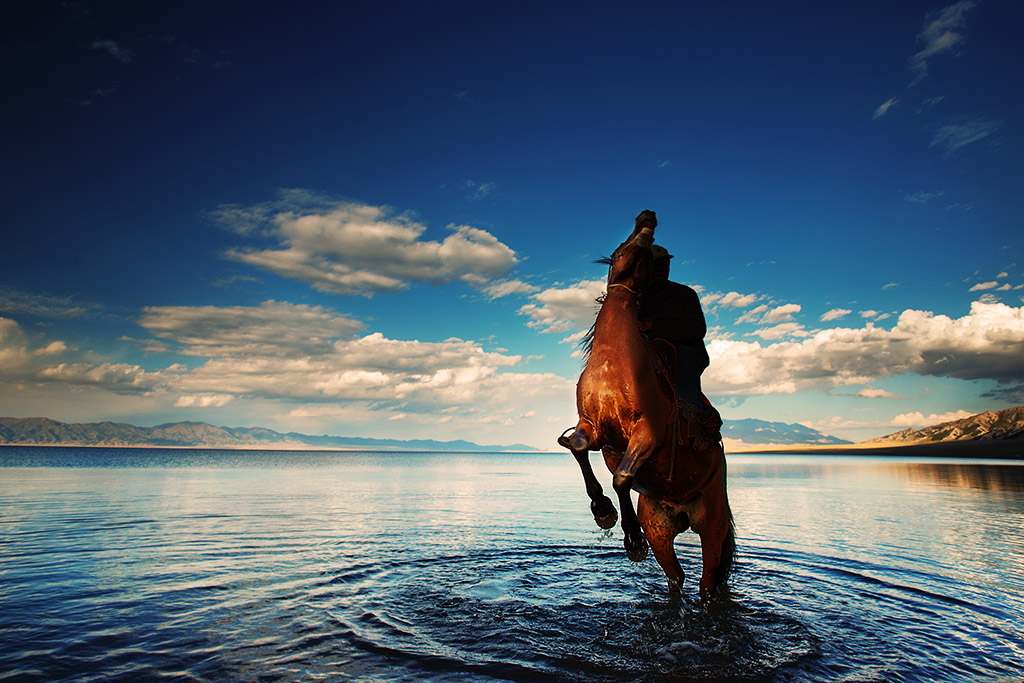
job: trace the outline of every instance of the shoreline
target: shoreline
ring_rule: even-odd
[[[993,459],[1024,460],[1024,440],[987,440],[932,442],[905,444],[881,445],[856,444],[825,446],[803,445],[782,446],[740,446],[731,450],[727,450],[727,454],[746,454],[833,455],[872,456],[957,458],[974,459]]]
[[[851,444],[822,446],[816,445],[760,445],[738,444],[725,449],[726,455],[842,455],[866,457],[910,457],[952,459],[983,459],[1024,460],[1024,439],[1007,440],[982,440],[883,445]],[[561,450],[463,450],[395,449],[311,446],[299,444],[281,444],[276,446],[251,444],[219,445],[82,444],[75,443],[2,443],[0,447],[57,448],[101,448],[167,450],[198,450],[300,452],[368,453],[397,454],[403,453],[472,454],[566,454]]]

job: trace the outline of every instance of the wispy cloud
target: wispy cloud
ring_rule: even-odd
[[[117,42],[112,40],[102,40],[96,39],[90,46],[92,50],[100,50],[105,52],[118,61],[122,63],[128,63],[132,61],[134,57],[133,52],[128,48],[124,47]]]
[[[522,294],[531,294],[539,290],[539,288],[522,281],[513,279],[496,281],[485,286],[481,289],[486,295],[492,299],[500,298],[511,295]]]
[[[72,297],[62,297],[12,290],[0,290],[0,311],[11,313],[20,313],[43,317],[68,318],[81,317],[98,309],[97,305],[76,302]]]
[[[467,193],[467,198],[472,201],[476,201],[484,198],[491,194],[497,187],[496,182],[486,182],[480,183],[470,180],[463,183],[463,188]]]
[[[965,24],[967,14],[977,3],[973,0],[962,0],[943,9],[927,21],[918,37],[918,42],[924,46],[909,59],[909,67],[914,76],[914,84],[929,76],[929,61],[937,55],[954,51],[964,40],[962,30]]]
[[[351,338],[363,329],[363,323],[323,307],[268,300],[256,306],[149,306],[138,323],[156,337],[173,341],[177,346],[177,352],[188,356],[244,358],[254,356],[272,356],[283,357],[310,356],[329,353],[335,340]]]
[[[997,120],[977,119],[971,121],[941,126],[936,132],[929,147],[937,147],[947,156],[952,154],[964,147],[988,137],[1002,126],[1002,122]]]
[[[899,102],[896,98],[890,98],[877,107],[872,118],[877,119],[885,115],[893,107]]]
[[[836,308],[829,310],[820,317],[821,322],[827,322],[840,319],[852,313],[851,309]]]
[[[906,193],[904,196],[904,200],[911,203],[925,204],[934,199],[944,196],[946,192],[939,190],[941,191],[920,191],[912,193]]]

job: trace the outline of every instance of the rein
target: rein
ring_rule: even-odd
[[[624,289],[629,292],[635,296],[639,296],[639,293],[635,290],[624,284],[618,283],[608,285],[608,290],[615,287],[619,287]]]

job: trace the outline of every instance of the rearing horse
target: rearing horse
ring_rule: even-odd
[[[621,511],[624,546],[630,559],[639,563],[646,557],[648,542],[668,580],[670,592],[677,596],[684,577],[673,545],[676,535],[691,527],[701,538],[703,569],[698,592],[707,602],[729,575],[735,550],[735,536],[727,497],[725,456],[717,433],[713,443],[694,443],[686,436],[692,433],[671,389],[665,392],[659,381],[654,351],[637,329],[638,300],[650,280],[651,246],[657,221],[654,211],[644,211],[636,218],[634,232],[611,254],[606,294],[594,325],[589,357],[577,385],[578,422],[571,436],[562,435],[558,443],[570,449],[581,468],[595,519],[600,528],[611,528],[616,522],[616,508],[602,490],[589,461],[589,451],[601,449],[607,467],[614,474],[613,483]],[[630,490],[639,492],[638,505],[634,511]]]

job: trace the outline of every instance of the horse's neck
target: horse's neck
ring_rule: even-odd
[[[640,350],[642,342],[637,326],[636,316],[637,308],[637,303],[635,299],[622,296],[606,297],[599,312],[595,325],[592,356],[602,354],[606,351],[614,351],[619,354],[624,347],[634,347]]]

